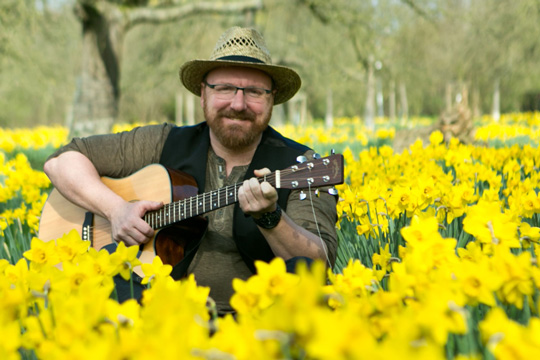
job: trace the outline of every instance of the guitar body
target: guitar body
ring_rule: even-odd
[[[117,194],[127,201],[148,200],[163,202],[165,204],[195,196],[198,192],[197,184],[191,176],[179,171],[168,169],[158,164],[152,164],[125,178],[115,179],[102,176],[101,181]],[[91,246],[98,250],[104,246],[113,243],[110,223],[104,218],[94,214],[89,237],[83,233],[83,226],[87,214],[86,210],[72,203],[68,200],[54,188],[50,194],[43,208],[39,226],[38,237],[44,241],[54,240],[74,229],[78,231],[82,238],[88,238],[91,242]],[[175,265],[184,257],[184,246],[190,241],[199,239],[205,232],[207,225],[206,219],[200,216],[196,216],[182,221],[166,228],[157,230],[151,240],[141,246],[142,253],[139,260],[144,263],[151,263],[158,254],[164,263]],[[135,269],[136,273],[140,273],[140,269]]]

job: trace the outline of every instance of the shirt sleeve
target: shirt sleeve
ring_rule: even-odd
[[[331,266],[334,266],[337,253],[337,249],[338,243],[336,226],[337,218],[337,211],[336,207],[337,201],[337,196],[330,195],[328,192],[329,187],[320,187],[318,197],[313,189],[310,194],[308,189],[302,190],[307,197],[301,201],[301,190],[294,190],[290,192],[287,202],[287,208],[286,213],[296,224],[304,228],[318,236],[326,244],[328,260]],[[305,155],[308,159],[312,157],[313,151],[309,150]]]
[[[135,128],[130,131],[114,134],[96,135],[83,138],[73,138],[71,142],[59,149],[48,158],[52,158],[68,151],[77,151],[89,158],[96,168],[100,176],[106,176],[116,178],[125,177],[150,164],[159,162],[164,144],[170,131],[175,125],[168,123],[164,123],[159,125],[149,125]]]

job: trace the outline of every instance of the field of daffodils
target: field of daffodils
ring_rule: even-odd
[[[278,127],[282,133],[317,149],[325,156],[332,148],[344,155],[346,183],[339,185],[338,222],[339,247],[336,267],[327,273],[320,262],[309,269],[299,268],[296,274],[287,273],[282,259],[257,264],[257,274],[245,281],[235,280],[232,302],[238,317],[217,318],[206,288],[197,286],[193,276],[176,282],[169,276],[171,267],[158,260],[143,266],[147,286],[142,301],[116,302],[113,276],[120,275],[129,280],[131,269],[138,264],[137,248],[121,246],[114,255],[92,249],[73,231],[52,242],[44,242],[36,236],[41,211],[52,185],[42,171],[42,163],[55,148],[68,141],[68,131],[61,127],[42,127],[30,129],[0,129],[0,339],[0,359],[228,359],[505,359],[540,359],[540,270],[537,263],[540,255],[540,113],[505,114],[497,123],[488,117],[476,120],[475,144],[462,144],[454,139],[445,144],[442,133],[434,131],[427,141],[418,140],[398,154],[391,146],[397,125],[380,118],[376,132],[366,131],[360,118],[337,119],[332,130],[320,125]],[[133,125],[116,127],[117,132]],[[419,127],[426,120],[417,118]]]

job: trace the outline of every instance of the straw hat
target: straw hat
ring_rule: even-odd
[[[201,83],[205,75],[212,70],[219,67],[236,66],[247,67],[261,70],[269,75],[273,80],[276,91],[274,102],[276,105],[287,101],[297,92],[301,85],[301,80],[298,74],[293,70],[284,66],[272,65],[270,53],[267,48],[263,37],[257,30],[248,28],[232,27],[224,32],[217,42],[209,60],[193,60],[188,62],[181,66],[179,73],[180,78],[184,86],[191,92],[198,96],[201,94]]]

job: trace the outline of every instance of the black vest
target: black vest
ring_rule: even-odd
[[[160,163],[169,168],[180,170],[194,177],[198,185],[199,194],[204,192],[208,151],[210,144],[209,129],[205,121],[194,126],[176,127],[172,129],[165,143],[161,157]],[[249,166],[244,179],[248,179],[254,176],[254,170],[266,167],[272,171],[284,169],[296,163],[296,159],[299,155],[303,155],[309,148],[284,137],[269,126],[264,132],[260,143]],[[251,270],[255,273],[254,260],[270,261],[275,256],[270,247],[252,219],[244,214],[237,203],[234,207],[233,234],[234,240],[243,259]],[[184,276],[191,261],[200,243],[200,239],[197,243],[191,244],[186,248],[185,257],[180,263],[175,266],[172,275],[175,279]],[[278,189],[278,205],[286,211],[287,201],[290,190],[284,189]]]

